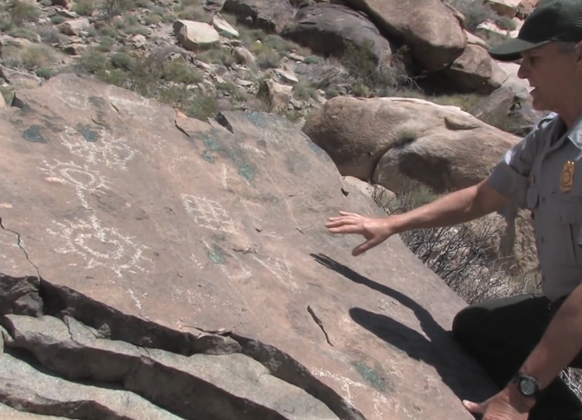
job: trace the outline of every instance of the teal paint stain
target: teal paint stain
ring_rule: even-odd
[[[211,163],[215,161],[215,160],[214,156],[209,153],[209,152],[205,150],[201,155],[204,160]]]
[[[216,151],[221,150],[221,146],[220,145],[214,138],[210,137],[206,137],[202,139],[207,149],[210,150]]]
[[[96,131],[92,129],[90,125],[84,125],[80,123],[76,125],[75,129],[82,134],[86,141],[89,142],[97,142],[97,141],[99,137],[99,133]]]
[[[36,143],[47,143],[47,140],[42,136],[41,131],[41,126],[37,125],[32,125],[22,133],[25,140]]]
[[[386,379],[380,374],[378,369],[371,368],[364,362],[356,362],[354,365],[364,380],[365,380],[376,389],[380,391],[386,391]]]
[[[254,165],[251,163],[243,163],[239,166],[238,170],[238,174],[243,177],[249,181],[252,181],[254,178],[256,173],[256,169]]]
[[[225,263],[225,259],[224,252],[219,246],[215,244],[213,247],[213,251],[212,251],[207,254],[209,259],[215,264],[219,265],[218,264],[222,265]]]

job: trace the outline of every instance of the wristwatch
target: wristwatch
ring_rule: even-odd
[[[523,396],[536,399],[540,396],[540,387],[538,381],[534,378],[530,376],[518,373],[513,377],[511,382],[515,384],[518,390]]]

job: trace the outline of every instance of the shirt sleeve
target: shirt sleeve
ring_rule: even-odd
[[[510,198],[516,202],[519,207],[524,208],[528,207],[526,197],[530,182],[529,177],[532,171],[534,161],[540,148],[543,133],[542,124],[547,123],[545,118],[525,137],[518,143],[506,152],[502,159],[494,168],[488,179],[492,188],[502,195]]]

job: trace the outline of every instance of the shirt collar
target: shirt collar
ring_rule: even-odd
[[[578,148],[582,150],[582,115],[580,115],[569,132],[567,134],[568,139]],[[562,120],[560,119],[561,123],[564,124]]]

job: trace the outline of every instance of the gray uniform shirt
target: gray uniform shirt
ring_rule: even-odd
[[[582,281],[582,116],[568,132],[560,116],[551,114],[541,120],[532,131],[520,142],[506,153],[503,159],[498,163],[489,177],[489,181],[493,188],[501,194],[516,200],[519,207],[531,210],[534,218],[535,238],[542,276],[542,288],[544,295],[553,300],[571,293]],[[569,183],[563,173],[569,167],[574,169],[573,182]]]

